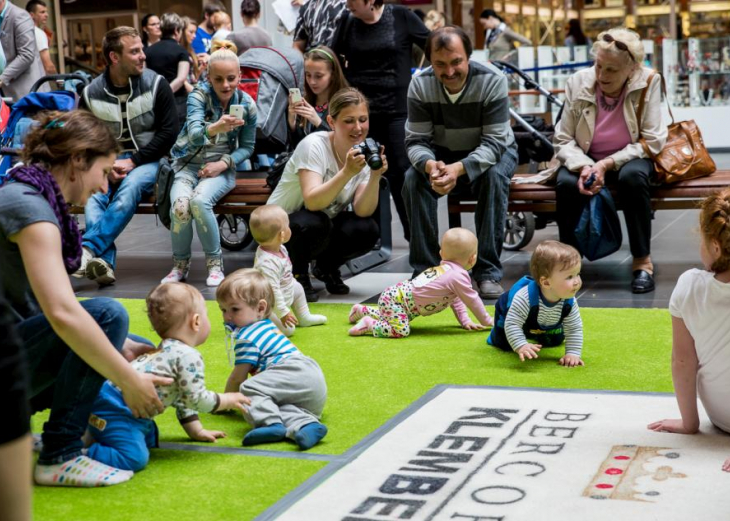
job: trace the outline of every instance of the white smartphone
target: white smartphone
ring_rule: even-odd
[[[291,99],[291,102],[295,104],[299,103],[302,101],[302,97],[301,92],[299,88],[290,88],[289,91]]]
[[[244,119],[244,106],[242,105],[235,105],[235,104],[230,106],[230,109],[229,114],[239,119]]]

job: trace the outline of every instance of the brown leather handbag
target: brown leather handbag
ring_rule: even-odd
[[[668,134],[665,146],[656,156],[651,152],[643,138],[639,139],[647,156],[653,160],[655,168],[655,182],[669,184],[684,180],[707,176],[716,171],[716,165],[705,147],[700,130],[694,120],[675,122],[667,96],[664,78],[661,76],[662,90],[673,123],[668,126]],[[641,119],[648,90],[656,72],[652,72],[648,79],[646,87],[642,90],[638,112],[638,119],[639,129],[641,129]]]

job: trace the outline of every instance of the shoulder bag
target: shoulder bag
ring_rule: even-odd
[[[655,169],[654,181],[660,184],[664,183],[669,184],[709,175],[716,171],[716,166],[705,146],[699,129],[694,120],[675,122],[667,96],[665,81],[661,76],[662,92],[673,122],[668,127],[667,141],[663,149],[657,155],[653,154],[641,136],[639,141],[648,157],[653,160]],[[647,85],[642,91],[637,116],[639,127],[639,132],[641,135],[641,122],[646,97],[653,78],[657,73],[653,71],[647,80]]]

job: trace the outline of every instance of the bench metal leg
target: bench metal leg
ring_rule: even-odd
[[[392,252],[392,233],[391,224],[392,218],[390,206],[390,192],[386,178],[382,177],[380,187],[379,202],[375,217],[380,227],[380,248],[372,250],[366,254],[347,262],[346,265],[352,274],[355,275],[362,272],[384,263],[390,259]]]

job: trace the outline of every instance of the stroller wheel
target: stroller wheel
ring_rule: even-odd
[[[243,249],[251,243],[253,238],[249,230],[247,219],[242,215],[235,215],[228,214],[224,215],[219,215],[217,219],[219,227],[221,246],[230,251],[239,251]]]
[[[533,213],[529,212],[511,212],[506,215],[503,246],[504,250],[513,251],[519,250],[530,243],[534,235],[535,229],[535,219]]]

